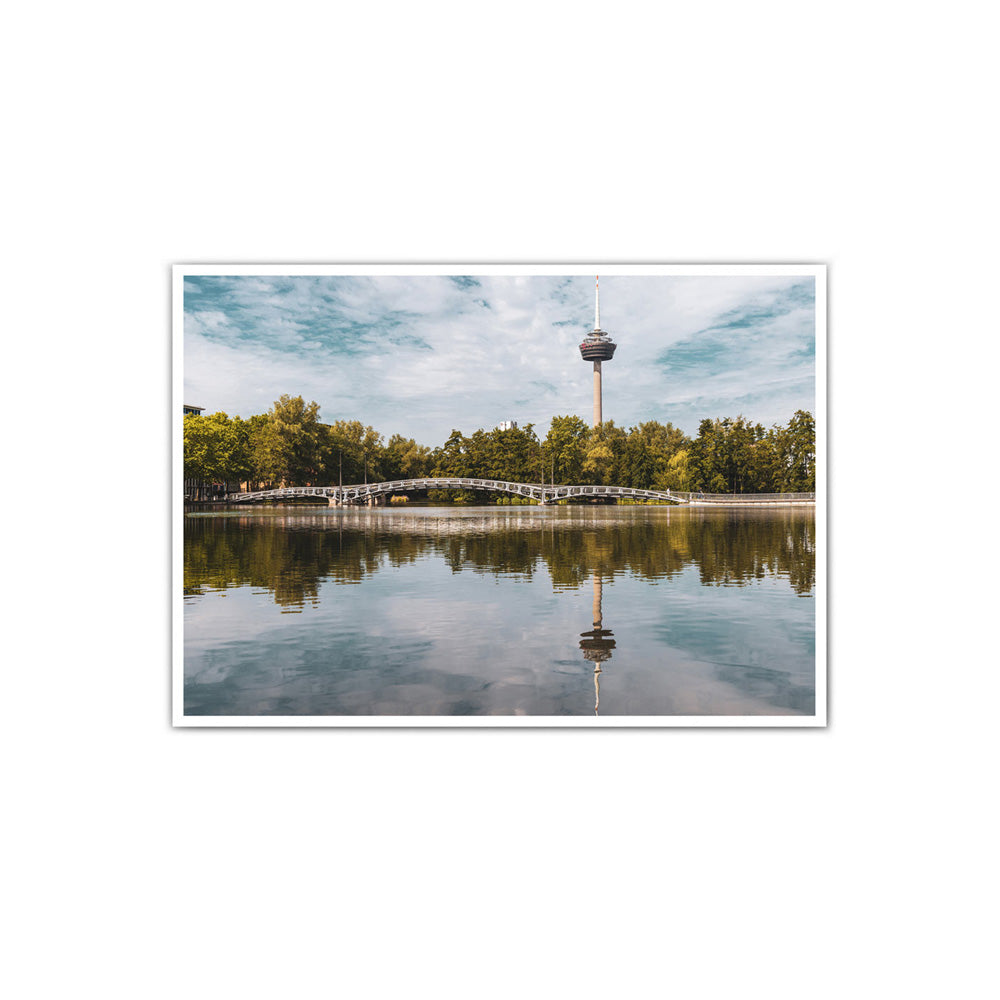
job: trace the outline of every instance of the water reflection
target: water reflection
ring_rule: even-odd
[[[595,700],[594,713],[599,715],[600,691],[599,677],[602,672],[601,664],[609,660],[616,645],[613,632],[602,627],[602,599],[603,593],[602,582],[599,576],[595,575],[593,582],[593,627],[591,631],[582,633],[579,645],[586,660],[595,663],[594,676]]]
[[[811,714],[815,705],[814,601],[815,565],[815,518],[809,510],[717,511],[638,508],[547,508],[328,509],[309,511],[267,508],[190,515],[185,518],[185,712],[192,715],[702,715]]]
[[[296,611],[317,601],[320,580],[354,585],[386,568],[397,568],[429,556],[441,556],[452,570],[531,578],[541,569],[547,572],[554,588],[578,588],[595,574],[606,579],[626,573],[648,580],[668,579],[695,564],[705,585],[739,586],[770,577],[784,577],[797,595],[811,594],[815,583],[815,515],[803,508],[712,511],[701,509],[641,508],[528,508],[519,511],[445,508],[402,511],[335,509],[311,515],[275,508],[228,514],[189,515],[185,518],[184,593],[186,597],[245,584],[267,589],[283,610]]]

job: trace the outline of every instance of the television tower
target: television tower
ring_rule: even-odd
[[[599,275],[595,279],[595,327],[579,346],[582,358],[586,361],[592,361],[594,374],[594,393],[593,426],[598,427],[602,421],[602,362],[612,359],[617,346],[606,332],[600,329],[599,292]]]

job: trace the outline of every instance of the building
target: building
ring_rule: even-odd
[[[598,279],[595,277],[595,326],[579,346],[583,360],[593,362],[594,380],[593,413],[593,426],[597,428],[602,422],[602,362],[612,360],[617,345],[611,340],[610,335],[600,328],[599,291]]]
[[[518,425],[516,421],[508,420],[507,421],[503,421],[498,424],[496,429],[503,431],[518,429]]]

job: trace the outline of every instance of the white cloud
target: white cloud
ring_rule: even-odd
[[[280,278],[248,276],[196,281],[199,288],[187,302],[185,346],[185,394],[208,408],[246,415],[264,411],[284,392],[319,401],[323,419],[359,418],[385,434],[402,433],[429,445],[441,444],[453,427],[468,432],[513,418],[544,433],[551,415],[574,412],[590,420],[592,368],[581,360],[576,346],[593,324],[592,278],[481,276],[476,287],[461,287],[447,277]],[[647,419],[670,420],[692,434],[701,418],[738,414],[765,423],[784,422],[797,407],[813,408],[811,379],[815,362],[800,351],[812,333],[812,306],[795,306],[787,298],[790,287],[803,279],[747,277],[602,277],[601,323],[619,345],[615,358],[604,367],[604,416],[625,427]],[[696,363],[666,368],[659,362],[672,347]],[[749,325],[721,328],[743,316]]]

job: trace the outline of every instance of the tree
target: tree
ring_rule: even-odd
[[[669,460],[665,471],[657,481],[656,488],[678,491],[692,491],[692,481],[691,454],[688,449],[680,449],[673,454]]]
[[[239,417],[230,419],[226,413],[220,411],[206,416],[189,414],[184,417],[184,477],[205,482],[235,482],[244,479],[249,473],[250,463],[244,424]]]
[[[688,463],[692,490],[718,493],[811,492],[815,490],[815,429],[811,414],[798,410],[787,427],[775,426],[766,432],[761,424],[751,424],[742,417],[701,421],[698,436],[691,445]]]
[[[588,435],[588,427],[581,418],[571,415],[553,417],[543,447],[545,465],[550,475],[554,472],[555,482],[562,485],[578,484],[582,482],[585,445]]]
[[[678,451],[690,443],[683,432],[669,424],[663,425],[656,421],[649,421],[629,429],[619,460],[618,471],[620,484],[639,489],[666,489],[665,479],[671,458]]]
[[[252,415],[246,422],[250,470],[249,477],[253,484],[259,486],[282,482],[284,466],[281,442],[276,427],[266,414]]]
[[[623,473],[623,462],[627,438],[624,430],[615,426],[613,421],[606,421],[595,427],[589,429],[584,445],[584,453],[582,470],[587,482],[600,485],[616,484]]]
[[[783,492],[814,492],[816,485],[815,454],[815,423],[812,414],[798,409],[786,427],[777,433],[779,464]]]
[[[268,415],[275,436],[276,452],[274,456],[279,479],[289,485],[299,486],[315,484],[321,471],[321,434],[319,419],[319,405],[314,401],[306,404],[302,396],[291,397],[285,394],[274,403]]]
[[[341,475],[345,484],[356,484],[364,481],[375,482],[394,477],[386,475],[383,466],[385,455],[382,436],[371,427],[356,420],[346,421],[341,420],[329,425],[322,425],[322,477],[327,485],[338,485]]]
[[[501,481],[538,482],[542,474],[542,453],[539,441],[534,432],[533,423],[521,427],[502,429],[496,428],[488,433],[477,432],[473,437],[473,456],[476,475]]]
[[[383,452],[383,472],[387,479],[392,480],[414,479],[428,477],[431,465],[431,449],[426,446],[419,445],[412,439],[404,439],[400,434],[394,434],[389,440]]]
[[[700,422],[698,436],[692,444],[691,455],[692,490],[718,493],[729,492],[729,483],[726,475],[728,463],[726,442],[727,430],[721,420],[705,419]]]
[[[469,455],[469,442],[460,431],[453,429],[450,436],[443,446],[435,451],[434,456],[433,476],[447,478],[468,478],[473,476]]]
[[[448,439],[442,447],[435,449],[432,455],[432,476],[443,478],[472,478],[476,475],[472,470],[470,454],[471,441],[464,437],[460,431],[453,429]],[[428,495],[433,500],[452,498],[465,502],[473,499],[473,494],[469,491],[430,490]]]

